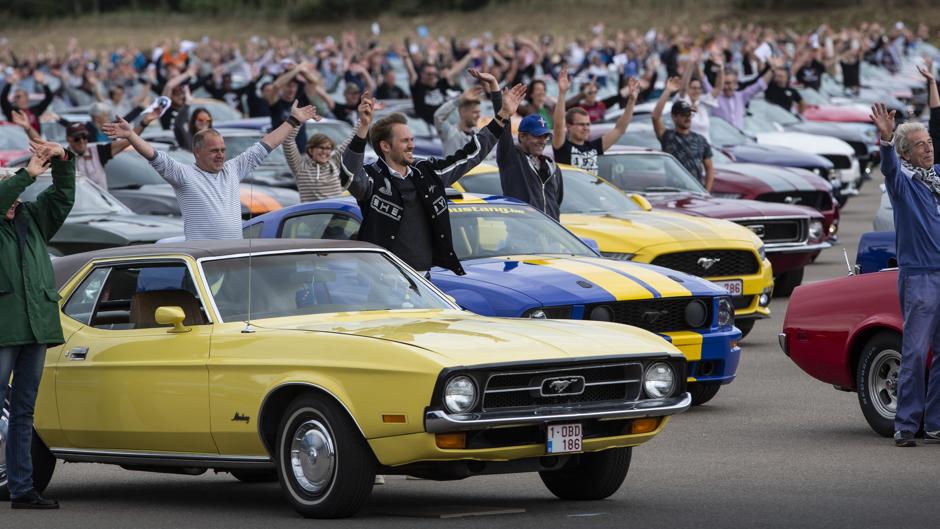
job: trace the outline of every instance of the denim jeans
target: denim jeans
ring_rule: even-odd
[[[901,358],[897,395],[898,399],[895,427],[897,431],[913,433],[919,431],[922,420],[927,431],[940,430],[940,355],[940,280],[940,272],[914,273],[905,274],[899,274],[899,286],[900,302],[904,319]],[[931,370],[927,371],[927,356],[932,347],[934,354]]]
[[[46,344],[30,344],[17,346],[0,346],[0,403],[9,398],[9,419],[8,432],[4,435],[6,472],[10,497],[19,497],[33,489],[31,452],[34,409],[45,360]],[[13,378],[9,393],[6,388],[12,374]]]

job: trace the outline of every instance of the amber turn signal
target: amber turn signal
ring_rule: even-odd
[[[402,424],[407,423],[405,414],[383,414],[382,419],[383,423]]]
[[[464,449],[466,445],[466,434],[461,432],[459,433],[454,433],[436,434],[436,444],[438,448],[445,449]]]
[[[644,418],[640,419],[636,419],[632,422],[631,429],[631,434],[639,434],[648,433],[656,430],[660,423],[660,418]]]

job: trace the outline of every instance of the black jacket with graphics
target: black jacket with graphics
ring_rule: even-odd
[[[470,140],[465,146],[452,155],[442,159],[433,158],[416,161],[410,168],[410,177],[415,186],[424,218],[430,224],[432,247],[432,265],[448,269],[459,275],[465,274],[453,248],[451,229],[445,190],[483,160],[490,153],[504,127],[493,120]],[[342,184],[358,202],[363,216],[358,238],[391,250],[397,246],[401,238],[411,235],[400,233],[404,207],[400,189],[401,176],[393,174],[383,159],[364,167],[363,160],[366,140],[356,135],[343,154],[340,175]]]

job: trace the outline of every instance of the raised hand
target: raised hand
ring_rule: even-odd
[[[565,94],[572,84],[568,75],[568,69],[567,64],[561,66],[559,73],[557,82],[558,84],[559,94]]]
[[[14,124],[18,125],[22,128],[27,129],[31,127],[30,121],[25,112],[18,110],[13,110],[12,120]]]
[[[362,93],[360,99],[360,103],[357,109],[359,120],[358,135],[363,138],[367,136],[369,128],[372,122],[374,109],[375,100],[371,96],[371,92],[367,90]]]
[[[294,100],[291,109],[291,116],[297,119],[302,124],[311,119],[318,121],[321,119],[313,105],[308,105],[300,108],[297,100]]]
[[[677,92],[681,89],[682,85],[681,78],[677,77],[672,77],[667,80],[665,88],[667,92],[671,94]]]
[[[120,117],[119,117],[117,121],[103,124],[101,127],[102,131],[112,140],[121,139],[129,139],[133,134],[133,129],[127,121]]]
[[[478,85],[472,86],[463,92],[460,97],[461,100],[476,100],[481,98],[483,94],[483,87]]]
[[[514,114],[525,97],[527,88],[526,86],[520,83],[509,89],[504,89],[502,95],[502,107],[499,113],[502,116],[506,119]]]
[[[37,154],[47,159],[55,158],[65,158],[65,150],[60,144],[53,142],[49,142],[39,139],[32,139],[30,142],[30,150],[34,155]]]
[[[469,68],[467,71],[470,76],[478,80],[482,84],[487,86],[487,88],[490,92],[499,90],[499,85],[497,79],[490,73],[481,71],[475,68]]]
[[[877,103],[872,106],[872,113],[869,117],[877,128],[883,141],[891,141],[895,125],[895,117],[896,111],[892,110],[888,111],[886,105],[882,103]]]
[[[49,157],[38,152],[34,152],[30,159],[26,168],[28,174],[34,179],[44,172],[49,163]]]
[[[627,84],[625,88],[626,92],[626,96],[629,101],[635,103],[637,99],[640,92],[639,82],[635,77],[631,77],[627,79]]]
[[[41,85],[45,84],[45,77],[43,72],[39,70],[36,70],[33,74],[33,79],[34,77],[35,82]]]
[[[932,69],[930,66],[926,67],[922,66],[917,67],[919,73],[929,82],[935,82],[935,78],[931,70]]]

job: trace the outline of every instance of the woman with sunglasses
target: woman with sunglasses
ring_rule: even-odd
[[[338,196],[342,194],[344,189],[340,182],[340,160],[342,154],[355,132],[337,149],[332,139],[325,134],[317,133],[311,136],[307,142],[305,150],[306,155],[302,155],[299,150],[295,139],[300,127],[296,127],[290,134],[283,144],[285,157],[294,176],[300,196],[302,202],[309,202]]]

